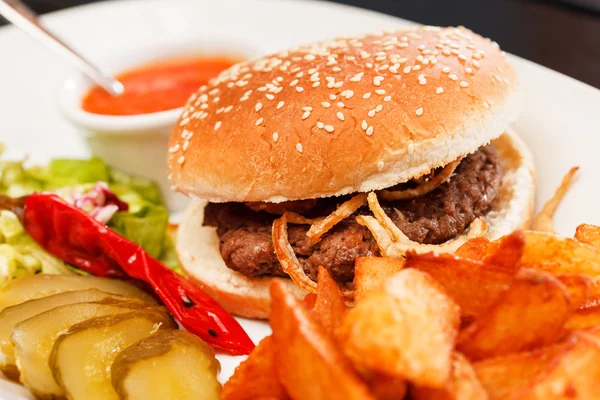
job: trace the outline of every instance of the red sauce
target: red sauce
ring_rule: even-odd
[[[99,87],[92,88],[82,100],[82,109],[91,113],[107,115],[134,115],[151,113],[173,109],[183,106],[191,94],[225,69],[236,63],[237,60],[225,58],[201,58],[175,59],[158,62],[127,71],[116,77],[125,86],[125,93],[115,98]]]

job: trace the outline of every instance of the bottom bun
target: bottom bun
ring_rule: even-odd
[[[243,317],[265,319],[269,317],[270,305],[269,286],[274,277],[249,278],[228,268],[223,261],[219,249],[219,239],[216,233],[216,228],[202,226],[206,201],[195,201],[187,211],[177,235],[177,251],[181,264],[192,281],[205,291],[231,313]],[[523,141],[514,132],[508,132],[492,142],[498,151],[504,172],[503,180],[497,197],[490,212],[485,217],[488,229],[486,235],[491,241],[520,228],[529,228],[534,207],[535,175],[532,156]],[[295,285],[291,280],[286,279],[290,289],[299,299],[308,293]]]

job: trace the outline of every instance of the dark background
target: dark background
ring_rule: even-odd
[[[381,12],[422,23],[437,25],[463,25],[485,36],[493,38],[507,51],[546,66],[594,86],[600,89],[600,0],[411,0],[332,0],[339,3],[348,4]],[[95,0],[23,0],[38,13],[44,13],[80,4],[90,3]]]

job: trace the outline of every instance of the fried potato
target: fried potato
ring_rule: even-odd
[[[285,284],[281,281],[275,280],[271,285],[272,308],[270,318],[278,376],[283,386],[292,398],[317,400],[324,399],[340,400],[363,399],[373,399],[366,385],[358,378],[348,361],[341,352],[333,339],[326,334],[321,326],[293,295],[287,291]]]
[[[514,273],[508,273],[504,267],[498,268],[493,265],[484,264],[483,262],[459,257],[448,253],[436,254],[432,253],[418,254],[414,252],[408,252],[406,261],[405,268],[414,268],[429,274],[442,285],[447,293],[461,308],[462,317],[466,319],[473,319],[489,308],[496,299],[498,295],[508,289],[514,278]]]
[[[374,371],[364,371],[361,375],[362,379],[366,382],[375,399],[380,400],[394,400],[403,399],[407,393],[408,387],[406,380],[396,377],[387,375]]]
[[[565,324],[565,329],[573,331],[576,330],[584,330],[592,328],[596,326],[600,326],[600,306],[595,306],[582,309],[577,310],[573,315],[572,314]]]
[[[540,271],[530,270],[522,270],[517,274],[513,283],[507,291],[501,294],[493,305],[470,325],[460,332],[456,348],[473,361],[531,349],[555,343],[564,333],[563,326],[574,310],[569,300],[568,293],[564,285],[557,279],[551,275]]]
[[[413,387],[411,390],[411,398],[415,400],[488,400],[488,395],[477,377],[473,368],[468,359],[458,352],[454,352],[452,362],[452,373],[450,379],[443,388]]]
[[[404,259],[382,257],[358,257],[355,261],[355,275],[354,279],[355,293],[355,301],[359,301],[369,291],[380,287],[386,279],[392,276],[403,268],[404,264]]]
[[[363,368],[377,371],[391,376],[402,377],[421,385],[436,387],[442,387],[451,374],[451,359],[460,320],[459,308],[432,277],[418,270],[412,269],[404,269],[385,282],[384,288],[370,292],[347,313],[339,332],[339,339],[346,355],[357,365]]]
[[[324,328],[326,334],[333,335],[334,331],[340,326],[344,315],[347,309],[344,299],[337,285],[333,280],[325,268],[319,266],[316,299],[312,311],[315,318]]]
[[[513,274],[519,269],[518,263],[524,253],[525,247],[525,235],[523,231],[518,230],[491,243],[485,256],[483,259],[484,264],[488,265],[492,265],[497,268],[504,270],[508,273]]]
[[[482,237],[478,237],[469,240],[456,250],[455,253],[458,256],[462,258],[469,258],[475,260],[482,260],[486,256],[489,247],[491,243],[488,238]]]
[[[568,292],[570,301],[574,308],[585,307],[590,299],[599,298],[600,292],[597,283],[592,277],[585,275],[556,275],[556,278],[564,284]]]
[[[112,385],[121,399],[128,399],[161,400],[165,399],[190,400],[219,400],[221,391],[221,383],[216,379],[221,367],[215,356],[214,350],[199,338],[192,334],[182,330],[161,330],[142,340],[129,346],[119,353],[110,367]]]
[[[55,294],[70,291],[93,289],[128,297],[133,297],[152,304],[157,304],[151,295],[132,285],[121,280],[104,278],[92,276],[68,275],[57,275],[39,274],[31,276],[20,278],[11,282],[0,290],[0,311],[9,306],[19,304],[29,300],[44,297]]]
[[[592,334],[580,331],[573,333],[564,348],[541,374],[531,383],[527,387],[510,397],[515,400],[537,399],[541,400],[562,399],[566,400],[581,399],[600,399],[600,393],[600,344],[598,337]]]
[[[176,329],[177,325],[167,314],[166,309],[160,308],[147,308],[147,309],[121,314],[103,316],[90,319],[74,325],[64,334],[57,338],[50,356],[49,364],[55,379],[65,391],[67,398],[74,400],[95,400],[114,399],[118,398],[117,394],[111,384],[111,366],[120,350],[162,329]]]
[[[12,306],[6,308],[0,312],[0,369],[5,375],[11,379],[18,379],[19,373],[16,367],[16,362],[13,344],[10,338],[14,328],[17,324],[31,317],[59,306],[81,302],[96,301],[116,296],[93,289],[89,290],[66,292],[28,301]]]
[[[487,359],[473,363],[474,370],[480,382],[486,391],[490,400],[503,400],[509,398],[511,394],[523,388],[529,383],[533,381],[550,363],[563,348],[563,344],[557,344],[539,348],[531,351],[511,354],[504,356]]]
[[[302,302],[302,303],[308,310],[312,310],[313,309],[316,302],[316,298],[317,298],[315,293],[309,293],[307,294],[306,294]]]
[[[225,383],[221,396],[221,400],[243,400],[264,399],[283,400],[290,399],[280,382],[277,376],[277,368],[275,361],[273,338],[270,336],[261,341],[255,348],[246,360],[241,363],[236,369],[232,377]]]
[[[55,340],[72,326],[88,319],[101,316],[127,313],[147,307],[147,303],[138,301],[124,302],[110,298],[101,301],[63,305],[29,318],[15,326],[11,338],[14,345],[15,355],[23,384],[27,387],[39,398],[59,398],[64,396],[64,391],[55,380],[49,366],[49,359]]]
[[[600,248],[600,226],[598,226],[587,224],[580,224],[576,229],[574,238],[578,241],[582,243],[587,244],[596,248]]]
[[[586,244],[580,243],[574,239],[564,238],[548,233],[529,231],[525,231],[525,238],[526,243],[524,252],[519,262],[519,267],[526,268],[540,269],[558,275],[588,275],[595,278],[596,281],[600,280],[600,250]]]

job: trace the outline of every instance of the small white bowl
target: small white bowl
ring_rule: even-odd
[[[172,191],[168,182],[166,170],[168,139],[174,125],[182,112],[182,107],[176,109],[154,113],[130,116],[110,116],[90,113],[81,109],[82,99],[93,85],[87,78],[77,72],[66,80],[59,91],[58,102],[61,113],[75,126],[85,138],[93,154],[105,160],[108,164],[133,175],[154,180],[158,184],[168,208],[173,211],[182,210],[188,201],[185,197]],[[155,47],[139,48],[118,53],[100,60],[99,64],[115,75],[121,72],[156,61],[193,56],[223,56],[235,59],[247,59],[256,57],[260,52],[242,39],[238,40],[231,38],[226,40],[211,38],[194,38],[193,40]]]

